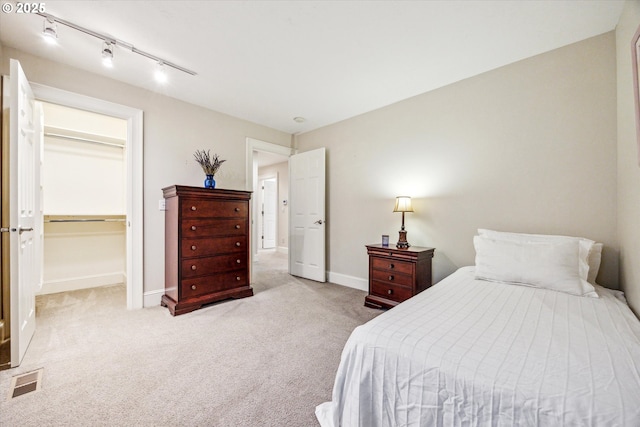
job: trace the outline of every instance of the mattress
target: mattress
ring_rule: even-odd
[[[316,407],[316,415],[322,427],[361,426],[640,426],[640,323],[618,292],[596,286],[599,298],[580,297],[545,289],[475,280],[473,267],[463,267],[441,282],[354,330],[344,348],[335,380],[332,400]]]

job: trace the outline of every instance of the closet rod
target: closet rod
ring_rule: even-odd
[[[107,218],[103,218],[99,219],[47,219],[43,221],[46,223],[58,223],[79,222],[125,222],[126,220],[127,219]]]
[[[116,147],[124,149],[125,147],[124,145],[115,143],[111,143],[102,141],[94,140],[80,137],[76,137],[70,136],[54,133],[49,132],[45,132],[44,135],[47,136],[54,137],[71,140],[79,142],[84,142],[91,143]]]

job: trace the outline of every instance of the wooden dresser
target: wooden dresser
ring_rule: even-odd
[[[398,249],[394,247],[386,247],[379,244],[366,245],[369,258],[369,294],[365,298],[365,306],[375,308],[391,308],[424,290],[432,285],[432,260],[435,249],[422,247],[410,247],[406,249]]]
[[[250,192],[219,189],[209,189],[175,185],[162,189],[166,203],[165,226],[165,293],[162,298],[161,305],[168,307],[173,316],[195,310],[209,303],[230,298],[240,298],[254,295],[250,283],[249,246],[249,208]]]

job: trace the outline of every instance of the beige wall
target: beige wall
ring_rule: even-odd
[[[324,146],[327,150],[327,188],[328,270],[335,274],[367,279],[368,265],[364,244],[379,242],[382,234],[390,234],[392,243],[397,240],[401,216],[392,212],[395,195],[413,196],[415,213],[406,214],[407,239],[414,246],[435,246],[434,274],[436,282],[462,266],[474,264],[473,236],[479,227],[525,232],[563,234],[588,237],[606,244],[599,282],[616,288],[618,280],[616,225],[616,80],[615,36],[613,32],[518,62],[363,115],[295,137],[300,152]]]
[[[246,121],[203,108],[78,69],[39,58],[5,46],[0,64],[0,73],[9,74],[9,59],[14,58],[20,61],[27,77],[34,82],[144,110],[144,294],[161,295],[164,285],[164,212],[158,210],[158,200],[162,199],[162,188],[175,184],[202,186],[204,177],[200,167],[193,160],[193,152],[197,149],[209,149],[227,160],[216,177],[217,187],[231,189],[246,189],[246,136],[289,147],[291,143],[291,135]]]
[[[640,315],[640,181],[639,148],[636,137],[631,60],[631,41],[640,21],[640,1],[627,1],[623,13],[616,29],[617,59],[617,87],[618,91],[617,118],[618,154],[617,158],[618,198],[618,235],[620,250],[620,282],[630,305],[637,315]]]
[[[288,224],[289,213],[288,202],[285,206],[282,201],[289,199],[289,168],[288,161],[263,167],[259,169],[258,174],[260,176],[277,175],[278,179],[278,204],[277,202],[278,228],[277,233],[278,235],[276,245],[279,251],[288,251],[288,237],[289,231]]]

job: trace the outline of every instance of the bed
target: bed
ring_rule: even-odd
[[[383,426],[640,426],[640,323],[627,305],[621,292],[596,285],[593,262],[594,242],[587,239],[571,238],[553,240],[558,236],[515,235],[516,246],[509,235],[489,234],[490,246],[498,240],[498,249],[484,246],[482,231],[474,240],[476,247],[476,266],[462,268],[432,287],[355,329],[345,345],[335,379],[332,400],[316,407],[316,416],[322,427]],[[567,239],[574,239],[574,244],[558,249]],[[537,271],[542,265],[547,271]]]

